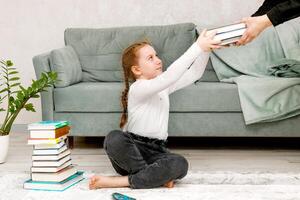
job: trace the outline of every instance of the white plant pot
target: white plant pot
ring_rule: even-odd
[[[0,136],[0,163],[4,163],[6,160],[7,155],[8,151],[9,143],[9,135],[4,135],[6,136]]]

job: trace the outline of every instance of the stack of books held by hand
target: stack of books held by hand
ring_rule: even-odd
[[[244,33],[246,29],[246,24],[244,23],[234,23],[236,24],[232,24],[216,28],[208,30],[208,32],[212,31],[216,31],[216,35],[215,35],[214,39],[221,40],[221,45],[228,45],[237,42],[241,37]]]
[[[43,190],[56,191],[62,191],[68,188],[77,183],[83,179],[83,171],[77,171],[71,162],[70,151],[67,146],[66,140],[68,134],[70,130],[69,121],[40,121],[42,122],[33,123],[28,125],[28,129],[30,132],[30,136],[28,140],[28,144],[33,146],[32,164],[31,171],[31,179],[26,181],[23,185],[25,189]]]

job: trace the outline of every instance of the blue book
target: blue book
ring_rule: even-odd
[[[28,130],[38,130],[43,129],[41,130],[46,129],[56,129],[64,126],[69,125],[69,121],[57,121],[50,120],[46,121],[42,121],[34,123],[28,124]]]
[[[30,179],[24,182],[23,188],[26,189],[34,190],[51,191],[63,191],[67,189],[84,179],[83,176],[84,171],[78,171],[78,172],[66,179],[60,182],[56,182],[40,181],[33,181]]]

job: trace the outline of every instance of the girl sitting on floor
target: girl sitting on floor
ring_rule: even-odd
[[[219,48],[220,41],[212,39],[216,33],[207,33],[205,29],[200,35],[197,40],[184,54],[168,67],[166,71],[162,72],[163,67],[162,62],[149,42],[141,42],[133,44],[124,50],[122,57],[122,66],[124,71],[125,83],[125,89],[122,94],[123,113],[121,118],[120,127],[124,130],[112,130],[106,137],[104,141],[104,147],[113,167],[121,176],[104,176],[96,175],[91,177],[89,185],[90,189],[119,187],[129,187],[137,189],[146,188],[153,188],[162,186],[169,187],[173,187],[174,180],[183,178],[187,174],[188,168],[188,162],[183,156],[172,153],[166,148],[166,142],[168,135],[169,103],[169,95],[173,92],[192,84],[202,76],[209,58],[209,53],[212,49]],[[129,81],[135,81],[129,86]]]

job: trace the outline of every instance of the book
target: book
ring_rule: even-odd
[[[28,180],[24,182],[23,187],[25,189],[37,190],[52,191],[63,191],[67,189],[84,179],[83,177],[83,173],[82,171],[78,171],[78,172],[74,174],[66,179],[60,182],[56,182],[40,181],[34,181],[31,179]]]
[[[28,143],[29,145],[44,144],[56,144],[66,139],[67,137],[67,135],[64,135],[58,138],[53,139],[53,138],[48,139],[40,138],[30,138],[28,139]]]
[[[69,133],[70,127],[68,126],[63,126],[63,127],[55,129],[50,130],[31,130],[30,133],[30,138],[47,138],[45,139],[52,138],[57,138]]]
[[[57,121],[49,120],[47,121],[42,121],[34,123],[28,124],[28,130],[38,130],[51,129],[55,129],[65,126],[69,125],[69,122],[67,121]]]
[[[71,165],[59,171],[54,173],[50,172],[35,172],[31,173],[31,179],[34,181],[43,181],[56,182],[60,182],[75,174],[77,171],[75,167]]]
[[[208,30],[208,32],[212,31],[216,31],[216,35],[215,35],[214,39],[221,40],[221,44],[219,45],[227,45],[235,42],[239,40],[242,35],[243,35],[246,29],[246,24],[244,23],[234,23],[236,24],[231,24],[224,26]]]
[[[59,154],[55,155],[32,155],[32,160],[38,160],[42,161],[43,160],[49,160],[47,161],[54,160],[58,160],[68,155],[70,155],[70,153],[71,153],[69,149],[66,149],[65,151]]]
[[[66,162],[61,165],[56,167],[57,166],[51,167],[31,167],[31,172],[57,172],[70,165],[71,165],[71,160],[70,160]]]
[[[53,148],[54,149],[34,149],[33,151],[33,155],[55,155],[59,154],[67,149],[67,145],[65,143],[64,145],[57,149]]]
[[[71,160],[70,155],[66,155],[68,156],[62,158],[58,160],[52,161],[39,161],[41,160],[37,161],[33,160],[32,165],[34,167],[55,167],[60,166],[64,163]]]
[[[55,144],[36,144],[33,146],[35,150],[36,149],[40,150],[47,149],[57,149],[61,147],[66,144],[65,140],[60,141],[59,143]]]

